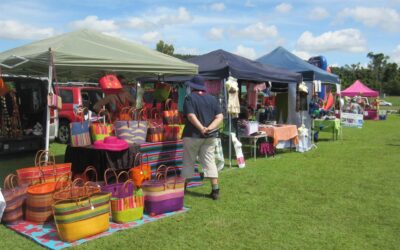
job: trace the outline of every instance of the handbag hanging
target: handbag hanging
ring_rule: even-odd
[[[134,186],[133,180],[126,180],[123,184],[118,190],[116,195],[111,197],[111,202],[112,220],[117,223],[126,223],[142,219],[143,215],[144,207],[144,200],[143,193],[140,189],[136,189],[130,190],[129,186]]]
[[[52,92],[50,92],[47,98],[48,106],[53,109],[61,109],[62,107],[62,98],[54,93]]]
[[[78,116],[82,119],[80,122],[71,122],[70,124],[71,142],[71,146],[75,147],[79,147],[91,145],[90,131],[89,126],[89,121],[85,119],[84,113],[88,111],[87,108],[79,108],[79,109],[76,114]]]
[[[111,122],[111,118],[109,114],[106,110],[102,109],[103,110],[100,110],[98,114],[99,116],[104,115],[104,122],[100,122],[92,123],[90,126],[90,130],[92,138],[93,143],[94,142],[98,140],[102,140],[106,137],[114,135],[113,134],[113,125]]]
[[[6,204],[2,219],[3,223],[10,224],[16,223],[24,219],[23,218],[24,213],[23,209],[26,199],[26,192],[29,184],[18,185],[17,176],[13,174],[9,174],[4,181],[4,189],[1,191],[3,195]]]
[[[155,99],[160,102],[166,101],[168,99],[172,89],[172,86],[168,84],[162,83],[157,83],[155,87],[154,94],[153,92],[154,99]]]
[[[162,119],[159,114],[155,108],[154,108],[150,110],[150,112],[148,122],[148,126],[147,137],[146,141],[149,142],[159,142],[164,141],[164,127]]]
[[[165,102],[165,108],[163,112],[164,123],[167,124],[180,124],[181,122],[180,123],[179,113],[177,109],[172,109],[172,101],[173,100],[169,99]]]
[[[101,188],[101,191],[107,193],[111,193],[112,197],[113,196],[117,195],[118,190],[122,187],[123,183],[120,178],[124,175],[126,176],[125,181],[129,179],[129,173],[126,171],[122,171],[117,175],[114,169],[108,168],[104,173],[104,184]],[[109,183],[108,173],[111,172],[112,172],[115,180],[115,183]],[[133,186],[129,186],[129,190],[132,191],[134,187]]]
[[[122,88],[122,86],[116,75],[111,74],[107,74],[99,79],[99,84],[101,89],[106,93],[118,93]]]
[[[178,177],[177,174],[176,167],[169,167],[162,165],[158,167],[155,175],[156,179],[152,179],[144,182],[143,181],[142,188],[145,198],[145,212],[150,215],[155,215],[179,210],[183,208],[184,194],[184,187],[185,179],[182,177]],[[167,177],[169,170],[170,170],[175,174],[171,177]]]

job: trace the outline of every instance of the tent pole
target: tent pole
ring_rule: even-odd
[[[228,121],[228,126],[229,128],[228,139],[229,137],[228,141],[229,149],[228,153],[229,165],[230,169],[232,166],[232,152],[231,139],[232,141],[231,134],[231,126],[230,115],[228,111],[228,100],[227,91],[225,83],[226,83],[226,78],[225,80],[224,78],[223,83],[224,98],[226,113],[227,111]]]
[[[49,149],[49,141],[50,123],[50,109],[49,105],[46,105],[46,122],[45,141],[45,150],[48,151]],[[53,74],[52,63],[53,58],[51,58],[52,56],[51,50],[49,47],[49,59],[48,78],[48,88],[47,90],[48,94],[49,94],[51,90]],[[46,158],[47,156],[49,154],[46,154]]]

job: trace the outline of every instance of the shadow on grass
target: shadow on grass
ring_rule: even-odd
[[[400,146],[400,144],[396,144],[390,143],[385,145],[392,146]]]
[[[192,191],[188,189],[187,191],[186,189],[185,195],[191,196],[194,197],[205,198],[209,198],[208,195],[208,194],[201,193]]]

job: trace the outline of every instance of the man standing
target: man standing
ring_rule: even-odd
[[[218,171],[215,162],[215,150],[217,133],[217,129],[222,121],[223,117],[220,106],[216,98],[206,93],[205,88],[204,78],[200,76],[194,76],[188,83],[192,90],[191,94],[186,97],[184,103],[184,114],[186,117],[185,127],[183,133],[183,143],[184,147],[183,162],[183,176],[187,179],[192,177],[194,173],[194,165],[197,158],[198,158],[203,167],[204,177],[210,179],[212,187],[212,191],[210,197],[215,200],[219,199]]]

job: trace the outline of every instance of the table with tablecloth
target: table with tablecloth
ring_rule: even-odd
[[[156,171],[157,167],[163,164],[167,166],[176,166],[180,171],[183,166],[183,140],[178,140],[176,141],[157,142],[153,143],[147,142],[140,145],[139,147],[139,151],[143,156],[143,162],[146,163],[148,162],[151,167],[153,173]],[[198,164],[195,168],[195,173],[192,179],[189,181],[188,186],[197,186],[202,184],[202,183],[198,169]]]
[[[379,120],[378,111],[379,110],[375,110],[369,109],[371,110],[364,110],[364,116],[363,114],[364,120]]]
[[[133,166],[136,153],[139,152],[139,145],[135,144],[130,144],[128,149],[120,151],[111,151],[100,149],[93,148],[92,146],[80,147],[73,147],[69,145],[66,148],[64,162],[72,162],[72,172],[75,174],[83,173],[86,167],[90,165],[95,167],[99,175],[99,179],[102,179],[104,171],[108,168],[112,168],[118,170],[127,170]]]
[[[265,126],[260,125],[259,127],[259,131],[264,131],[268,137],[272,137],[273,139],[273,145],[276,146],[279,142],[280,141],[286,141],[291,140],[296,146],[298,143],[298,133],[297,126],[295,125],[283,124],[285,125],[263,125]]]
[[[324,132],[332,132],[333,139],[338,139],[338,137],[341,132],[341,126],[340,119],[315,119],[314,122],[314,131],[317,132],[323,131]]]

